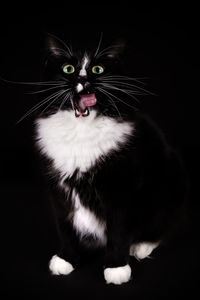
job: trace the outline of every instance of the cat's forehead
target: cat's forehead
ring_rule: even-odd
[[[82,58],[81,64],[79,65],[81,65],[81,69],[79,73],[80,76],[86,76],[87,74],[86,69],[89,64],[90,60],[88,55],[86,54],[88,53],[85,53]]]
[[[60,60],[62,64],[65,63],[69,63],[76,66],[82,68],[80,67],[86,68],[92,63],[96,60],[95,59],[90,52],[82,51],[84,52],[78,51],[73,51],[72,55],[66,55],[62,57],[62,60]],[[58,63],[60,64],[59,60]]]
[[[74,57],[78,60],[81,61],[82,59],[86,54],[89,55],[89,51],[86,51],[88,50],[81,47],[73,47],[71,52],[70,55]]]
[[[92,58],[90,53],[89,55],[89,53],[85,51],[86,52],[81,53],[78,59],[80,60],[78,61],[82,64],[86,64],[85,65],[89,63],[91,60]]]
[[[97,57],[97,55],[95,55],[95,48],[88,48],[90,49],[84,48],[75,48],[72,53],[72,57],[77,61],[78,65],[83,65],[83,63],[86,67],[88,66],[92,63],[93,64],[95,62],[103,61],[105,57],[101,56],[102,57]]]

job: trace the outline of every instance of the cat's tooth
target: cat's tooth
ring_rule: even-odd
[[[89,115],[89,109],[87,107],[86,109],[82,115],[85,117]]]
[[[79,113],[78,109],[75,109],[75,116],[78,117],[80,116],[80,111]]]

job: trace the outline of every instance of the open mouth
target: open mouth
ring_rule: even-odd
[[[90,93],[92,94],[78,94],[78,97],[74,100],[73,101],[75,113],[75,116],[78,117],[83,116],[81,117],[86,117],[90,114],[89,107],[96,105],[97,101],[96,97],[94,93]]]

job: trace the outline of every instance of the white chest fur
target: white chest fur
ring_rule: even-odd
[[[62,178],[73,176],[74,171],[78,169],[80,173],[85,172],[95,165],[96,161],[100,158],[109,154],[113,150],[118,150],[127,140],[128,136],[133,135],[133,124],[126,122],[120,123],[111,118],[103,116],[96,116],[96,112],[92,110],[88,117],[84,117],[76,118],[73,111],[60,111],[46,118],[37,119],[37,138],[39,147],[42,153],[52,160],[54,165],[54,168],[59,171]]]

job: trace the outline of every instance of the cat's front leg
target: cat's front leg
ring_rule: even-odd
[[[64,224],[60,224],[58,230],[59,228],[59,233],[61,242],[61,246],[59,252],[58,250],[57,254],[53,255],[49,263],[49,269],[52,275],[67,275],[71,273],[76,267],[78,263],[79,259],[78,248],[75,238],[75,234],[72,229],[70,225],[64,222],[62,223]]]
[[[79,261],[79,253],[77,237],[70,220],[69,215],[71,207],[67,200],[68,195],[67,193],[68,189],[67,185],[64,190],[64,188],[60,188],[59,185],[53,182],[50,186],[50,191],[49,196],[52,201],[52,206],[54,213],[58,236],[60,241],[60,244],[57,253],[54,254],[50,260],[49,265],[49,269],[52,275],[67,275],[71,273],[76,267]]]
[[[110,284],[111,283],[119,285],[128,282],[131,278],[131,268],[129,264],[129,258],[130,236],[125,223],[121,217],[114,215],[112,220],[108,221],[107,232],[107,239],[108,237],[106,252],[105,263],[104,276],[106,283]]]

